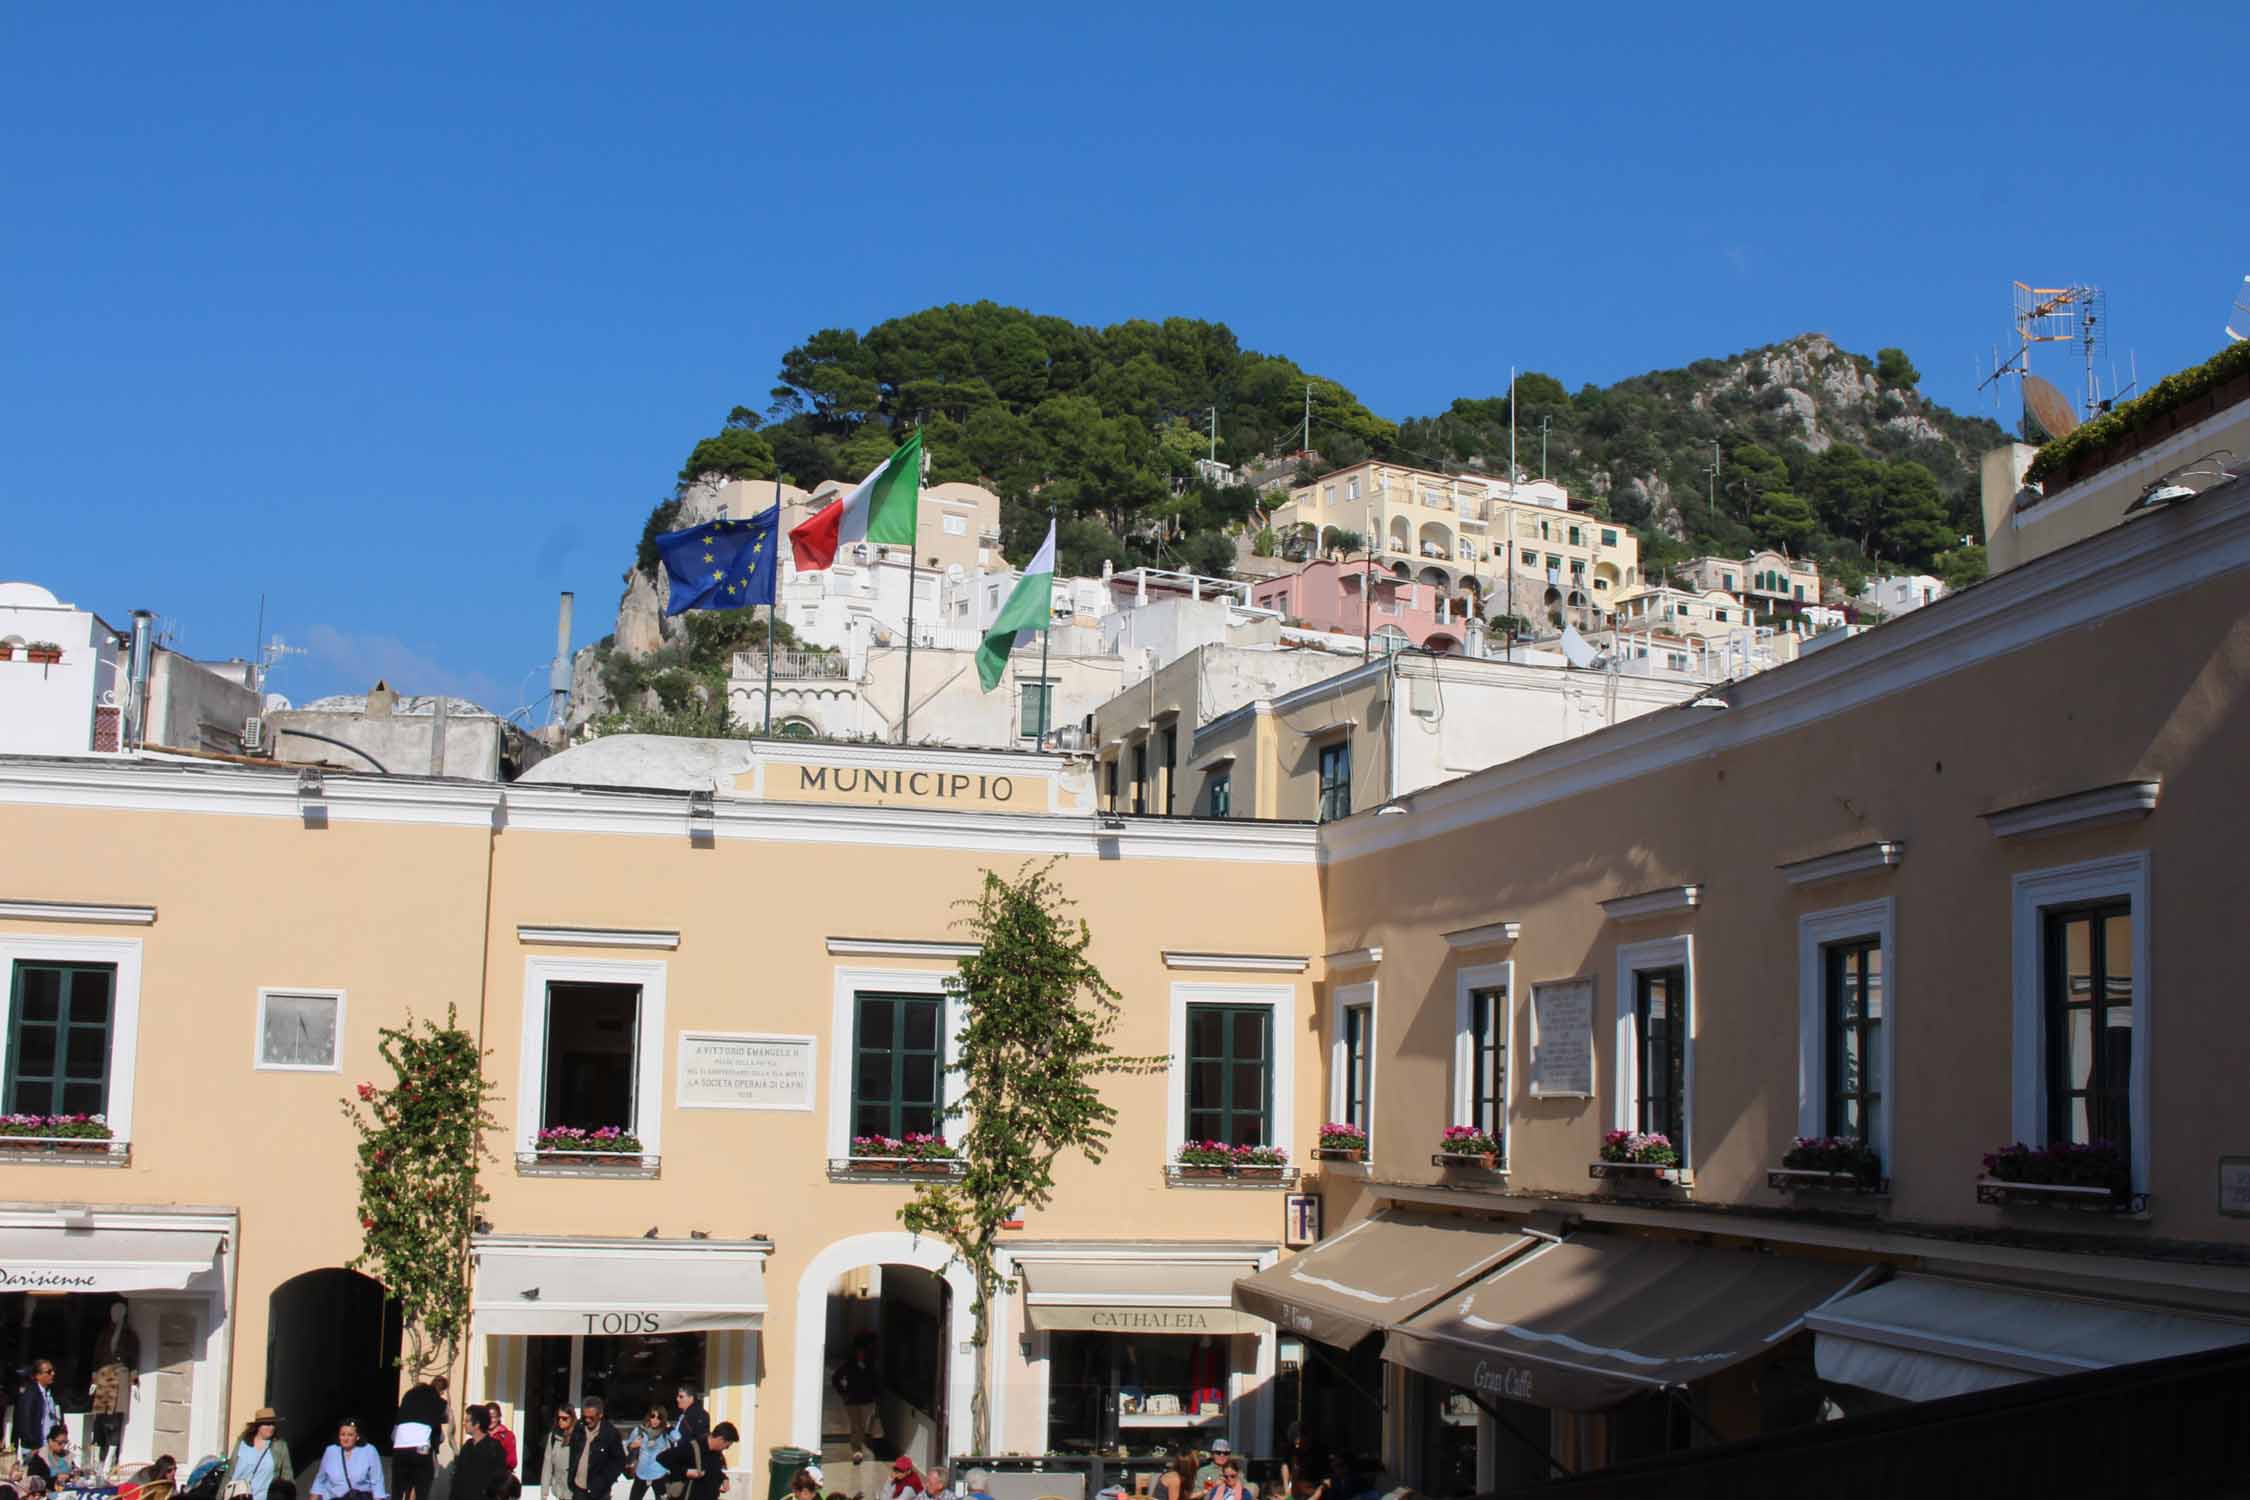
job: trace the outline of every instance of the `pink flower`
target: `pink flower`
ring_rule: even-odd
[[[371,1083],[363,1082],[357,1085],[357,1095],[363,1101],[371,1101],[375,1098],[376,1090]]]

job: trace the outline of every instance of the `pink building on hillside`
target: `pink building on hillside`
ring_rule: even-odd
[[[1457,602],[1446,599],[1434,585],[1401,579],[1376,564],[1370,573],[1368,563],[1315,559],[1289,575],[1252,584],[1251,603],[1280,612],[1287,621],[1315,629],[1357,636],[1371,631],[1377,639],[1403,636],[1406,644],[1436,652],[1460,652],[1468,618]],[[1371,577],[1373,590],[1372,606],[1362,591]]]

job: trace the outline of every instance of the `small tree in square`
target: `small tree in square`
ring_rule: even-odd
[[[363,1248],[348,1266],[374,1275],[398,1304],[409,1344],[402,1361],[416,1377],[452,1363],[468,1330],[470,1304],[469,1243],[477,1207],[487,1197],[476,1176],[485,1130],[498,1128],[489,1111],[490,1085],[482,1072],[483,1052],[450,1007],[444,1027],[423,1019],[380,1031],[379,1053],[397,1080],[387,1089],[363,1080],[341,1106],[359,1137],[357,1156]]]
[[[1056,1160],[1075,1150],[1097,1164],[1105,1154],[1117,1112],[1099,1093],[1098,1080],[1107,1075],[1153,1071],[1163,1060],[1119,1055],[1108,1041],[1117,1019],[1119,994],[1087,956],[1091,930],[1055,881],[1051,862],[1026,868],[1013,880],[989,870],[962,923],[979,947],[946,982],[963,1018],[947,1119],[967,1121],[958,1141],[963,1170],[957,1179],[925,1184],[900,1212],[903,1227],[944,1241],[970,1273],[973,1289],[975,1384],[971,1405],[974,1452],[991,1452],[986,1351],[992,1299],[1015,1289],[996,1267],[1001,1231],[1024,1211],[1049,1202]]]

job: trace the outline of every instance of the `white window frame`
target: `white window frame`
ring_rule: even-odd
[[[633,1132],[641,1142],[644,1156],[660,1156],[665,1099],[664,1090],[667,961],[661,960],[525,958],[516,1135],[518,1155],[534,1153],[544,1104],[549,985],[556,982],[637,985],[641,992],[637,1029]]]
[[[1349,1056],[1346,1017],[1349,1010],[1364,1009],[1368,1012],[1367,1036],[1368,1066],[1367,1116],[1368,1160],[1373,1155],[1379,1025],[1378,981],[1369,980],[1337,987],[1333,994],[1330,1081],[1327,1119],[1341,1122],[1347,1096]],[[1277,1091],[1282,1079],[1276,1078]]]
[[[1516,994],[1513,960],[1463,967],[1457,970],[1450,1124],[1463,1127],[1472,1124],[1474,1055],[1472,991],[1499,986],[1506,994],[1501,1021],[1505,1046],[1500,1084],[1502,1150],[1497,1165],[1505,1171],[1513,1139],[1512,1120],[1515,1083],[1515,1034]]]
[[[965,536],[968,532],[968,517],[958,514],[943,514],[942,519],[943,533],[950,536]]]
[[[1613,1078],[1612,1129],[1636,1129],[1639,1099],[1639,1088],[1635,1004],[1637,991],[1636,976],[1643,971],[1679,967],[1683,972],[1687,1020],[1687,1052],[1683,1061],[1682,1140],[1673,1143],[1678,1150],[1682,1168],[1691,1169],[1695,1160],[1692,1150],[1696,1061],[1697,1001],[1692,934],[1620,945],[1617,950],[1617,980],[1613,993]]]
[[[935,996],[941,998],[940,1024],[944,1042],[938,1135],[958,1144],[961,1122],[948,1121],[943,1114],[957,1090],[955,1070],[960,1062],[960,1029],[965,1019],[956,1000],[946,993],[947,972],[939,970],[901,970],[837,966],[834,972],[829,1078],[830,1104],[827,1125],[827,1156],[834,1161],[850,1157],[853,1102],[852,1071],[855,1061],[856,999],[863,992]]]
[[[345,1041],[345,1024],[347,997],[345,989],[319,986],[261,986],[257,992],[258,1001],[255,1031],[253,1037],[253,1068],[257,1071],[340,1073]],[[335,1046],[331,1062],[324,1064],[294,1064],[270,1062],[265,1059],[263,1049],[269,1000],[276,996],[287,998],[332,1000],[335,1008]]]
[[[103,1112],[115,1142],[131,1143],[143,943],[137,939],[100,939],[8,935],[0,938],[0,982],[7,983],[6,1031],[0,1034],[0,1047],[12,1046],[16,1030],[13,1009],[15,965],[19,962],[48,962],[114,965],[116,974],[113,992],[110,1044],[110,1088]]]
[[[1055,690],[1058,679],[1027,674],[1016,677],[1016,705],[1017,739],[1039,739],[1038,731],[1026,733],[1022,728],[1026,697],[1031,688],[1043,688],[1047,696],[1047,732],[1051,734],[1061,727],[1055,716]]]
[[[1896,1053],[1896,1007],[1895,900],[1887,898],[1804,914],[1798,921],[1799,1029],[1797,1135],[1824,1137],[1827,1081],[1825,950],[1831,944],[1872,937],[1878,941],[1882,968],[1882,1013],[1878,1065],[1881,1071],[1882,1096],[1870,1135],[1888,1176],[1893,1160],[1894,1091],[1897,1086]]]
[[[1169,1061],[1167,1073],[1167,1130],[1165,1159],[1170,1162],[1186,1139],[1186,1050],[1187,1010],[1190,1004],[1265,1005],[1272,1009],[1273,1091],[1272,1144],[1294,1151],[1295,1050],[1296,988],[1283,984],[1233,984],[1198,982],[1173,982],[1169,992]]]
[[[2048,910],[2122,897],[2131,905],[2133,966],[2131,1107],[2133,1191],[2146,1193],[2151,1176],[2150,1056],[2153,1050],[2150,951],[2150,856],[2142,851],[2013,875],[2012,879],[2012,946],[2013,1018],[2011,1119],[2013,1138],[2043,1147],[2047,1134],[2044,920]]]

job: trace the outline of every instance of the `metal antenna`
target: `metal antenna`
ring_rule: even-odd
[[[1210,409],[1210,444],[1209,457],[1212,463],[1216,464],[1216,409],[1215,404]]]
[[[1707,516],[1715,517],[1715,494],[1716,480],[1721,470],[1721,456],[1719,443],[1714,439],[1712,460],[1706,472],[1709,482],[1709,489],[1707,503]]]
[[[1542,482],[1548,480],[1548,438],[1551,427],[1551,415],[1542,415],[1540,422]]]

